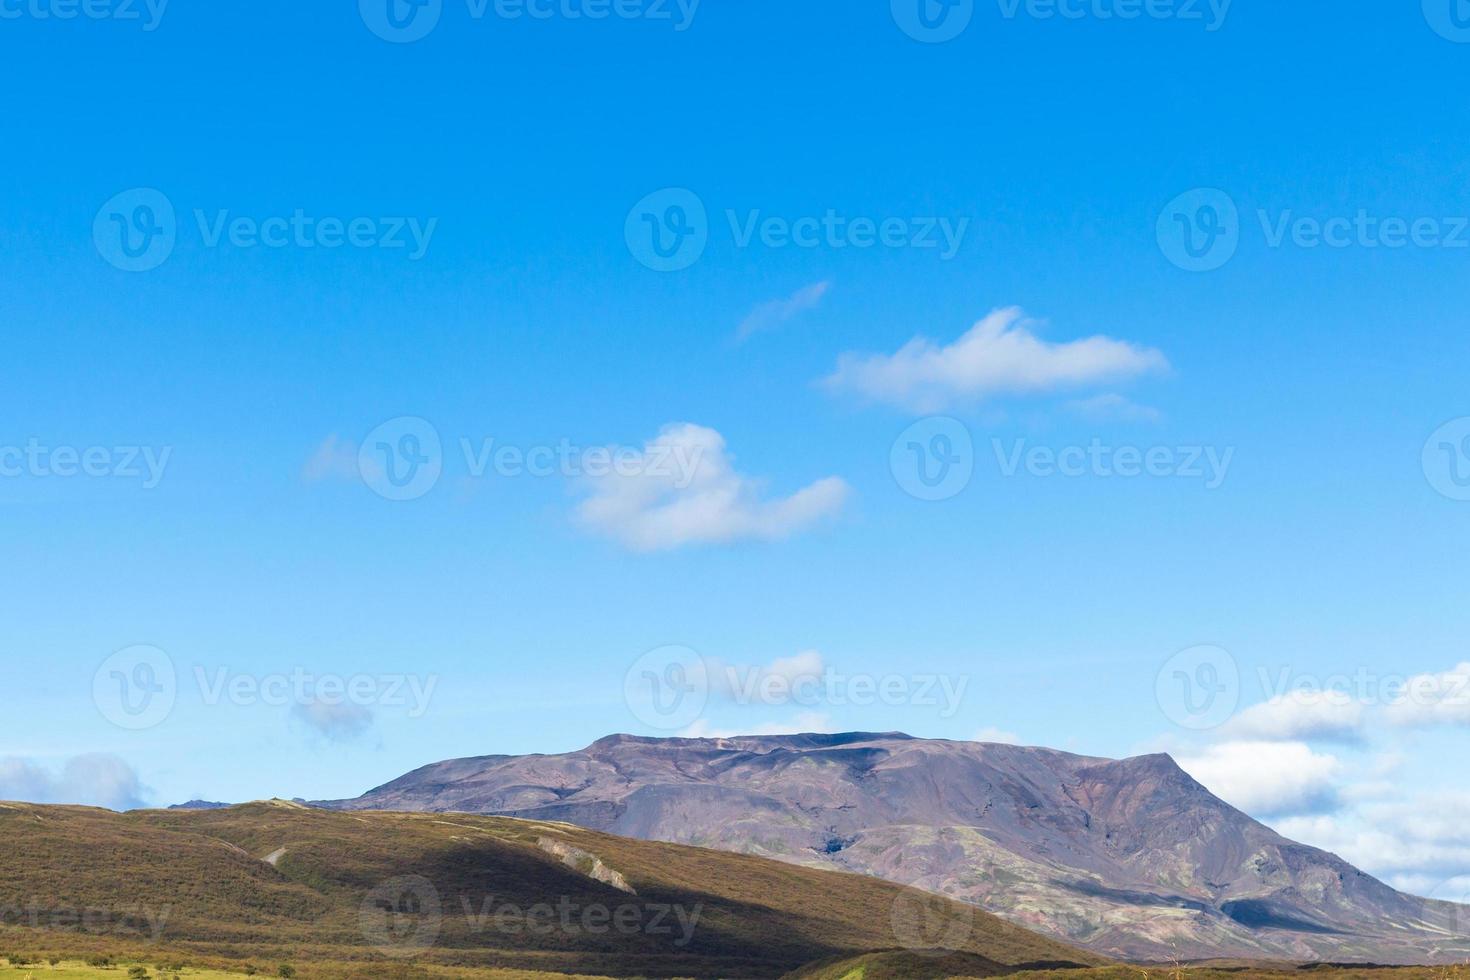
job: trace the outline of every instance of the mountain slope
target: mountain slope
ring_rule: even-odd
[[[916,739],[900,734],[850,734],[719,739],[650,739],[616,735],[567,755],[460,759],[424,767],[353,800],[324,804],[332,807],[494,813],[565,821],[621,835],[764,855],[807,866],[862,872],[969,901],[1018,923],[1110,956],[1139,959],[1230,957],[1389,962],[1457,961],[1470,955],[1462,909],[1405,896],[1327,853],[1291,842],[1212,795],[1163,755],[1112,761],[1035,748]]]
[[[313,963],[312,976],[396,976],[424,976],[424,968],[475,967],[571,974],[665,977],[778,977],[814,960],[921,943],[934,928],[980,961],[1012,965],[1055,960],[1092,964],[1100,960],[976,910],[872,878],[805,869],[743,855],[614,837],[563,824],[488,817],[377,813],[339,813],[275,801],[223,809],[117,813],[84,808],[0,803],[0,944],[11,950],[142,956],[158,963],[164,955],[230,961]]]

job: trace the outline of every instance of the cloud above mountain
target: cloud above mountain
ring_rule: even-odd
[[[147,794],[136,771],[119,757],[101,752],[76,756],[63,761],[59,771],[19,758],[0,759],[0,799],[28,802],[87,805],[117,810],[137,809],[147,805],[144,798]]]
[[[1212,792],[1232,805],[1258,818],[1329,811],[1338,805],[1336,781],[1342,770],[1342,763],[1332,755],[1319,754],[1306,744],[1289,742],[1225,742],[1209,746],[1199,753],[1177,759],[1178,765]]]

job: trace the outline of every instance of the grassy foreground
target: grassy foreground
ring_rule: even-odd
[[[276,802],[209,811],[115,813],[87,808],[0,804],[0,951],[71,963],[102,955],[125,966],[101,972],[117,980],[134,964],[187,966],[272,977],[287,963],[302,980],[409,980],[567,976],[775,979],[814,961],[913,944],[931,934],[998,965],[1104,961],[962,904],[874,879],[698,848],[618,838],[563,824],[455,814],[341,813]]]

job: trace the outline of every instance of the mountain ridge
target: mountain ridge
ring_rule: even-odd
[[[1291,841],[1216,797],[1162,752],[1119,761],[1043,748],[916,738],[903,733],[847,733],[664,739],[618,733],[572,753],[454,759],[418,768],[357,798],[321,803],[329,808],[460,811],[559,820],[619,835],[751,853],[804,865],[873,875],[967,901],[1048,936],[1109,956],[1132,959],[1244,957],[1391,962],[1449,961],[1470,956],[1466,910],[1401,894],[1328,852]]]

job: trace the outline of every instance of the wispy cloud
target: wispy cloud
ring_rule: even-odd
[[[822,478],[786,497],[766,498],[763,482],[737,472],[723,437],[716,430],[692,424],[670,424],[645,445],[638,459],[621,471],[581,480],[578,487],[588,495],[576,508],[581,525],[610,537],[635,551],[666,551],[692,545],[726,543],[747,539],[772,540],[786,538],[840,512],[852,492],[846,482],[836,477]]]
[[[1021,737],[1015,733],[995,727],[986,727],[977,732],[971,740],[975,742],[995,744],[1022,745]]]
[[[743,343],[756,333],[768,331],[788,322],[800,314],[817,307],[830,289],[831,283],[826,280],[802,288],[787,298],[764,302],[755,307],[738,326],[735,335],[735,344]]]
[[[298,703],[292,707],[292,716],[316,734],[334,742],[347,742],[362,736],[371,728],[374,719],[371,710],[365,706],[348,702],[335,702],[316,699]]]
[[[357,447],[349,441],[341,440],[336,434],[332,434],[319,444],[302,467],[301,476],[305,482],[314,483],[332,479],[359,479]]]
[[[760,736],[802,734],[829,734],[838,731],[829,715],[818,712],[802,712],[787,720],[735,728],[717,727],[702,718],[679,733],[678,737],[691,738],[733,738],[743,736]]]
[[[1169,363],[1161,351],[1100,335],[1068,342],[1049,342],[1036,335],[1037,321],[1028,320],[1019,308],[1004,308],[991,313],[954,342],[942,346],[918,336],[892,355],[845,353],[833,374],[824,380],[828,388],[855,392],[873,400],[916,411],[938,411],[952,405],[1000,395],[1037,394],[1117,382],[1169,370]]]

